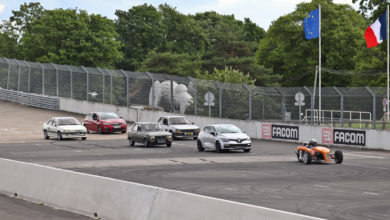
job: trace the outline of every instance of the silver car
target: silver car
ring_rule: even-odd
[[[197,145],[199,151],[203,151],[206,149],[216,150],[217,152],[221,152],[225,150],[242,150],[245,152],[250,152],[251,148],[251,140],[249,136],[234,125],[230,124],[215,124],[211,125],[205,126],[198,136]]]
[[[46,139],[50,139],[52,137],[56,138],[60,140],[67,138],[81,138],[82,140],[86,140],[87,136],[86,135],[87,131],[85,127],[81,125],[79,121],[76,119],[72,117],[53,117],[45,123],[43,125],[42,129],[44,138]]]

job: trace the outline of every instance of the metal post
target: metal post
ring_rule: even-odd
[[[389,97],[390,95],[389,88],[389,70],[390,72],[389,67],[389,55],[389,38],[390,40],[389,33],[389,4],[387,4],[387,8],[386,15],[387,16],[386,21],[387,45],[387,120],[389,120],[390,102]]]
[[[147,77],[150,77],[152,81],[152,89],[151,87],[152,93],[152,111],[154,111],[155,104],[154,106],[155,100],[155,89],[154,91],[155,82],[154,77],[148,72],[145,73],[149,76]]]
[[[42,64],[38,62],[38,65],[41,67],[42,71],[42,94],[45,95],[45,80],[44,82],[45,75],[45,71],[43,70],[45,70],[43,65]]]
[[[127,91],[126,98],[126,106],[129,106],[129,78],[127,74],[121,69],[122,70],[120,70],[122,74],[126,77],[126,93]]]
[[[311,123],[313,126],[313,111],[314,105],[313,98],[313,94],[309,89],[308,87],[304,86],[305,91],[310,95],[311,99],[311,109],[312,107],[311,112]],[[306,122],[307,124],[307,120],[306,118]],[[306,110],[305,113],[306,115]]]
[[[344,127],[344,96],[339,89],[335,86],[333,87],[338,94],[339,94],[340,98],[341,111],[340,118],[341,127]]]
[[[9,88],[10,74],[11,68],[11,64],[7,58],[4,59],[7,61],[8,65],[8,71],[7,84],[6,87],[8,91]]]
[[[105,101],[105,79],[103,71],[99,68],[97,68],[98,70],[102,75],[102,84],[103,88],[102,103],[106,102]]]
[[[30,73],[31,69],[29,63],[24,60],[24,62],[28,68],[28,88],[27,92],[30,93],[30,89],[31,77],[31,71]]]
[[[314,107],[315,103],[316,89],[317,80],[318,72],[318,66],[316,66],[315,73],[315,77],[314,84],[313,93],[311,105],[311,113],[312,117],[311,122],[312,120],[312,125],[314,125],[315,119],[314,121],[315,117]]]
[[[73,98],[73,81],[72,83],[73,77],[73,72],[71,68],[70,69],[67,65],[63,65],[69,70],[70,74],[70,97]]]
[[[107,71],[110,75],[110,104],[114,103],[112,101],[112,73],[106,68],[105,67],[106,73]]]
[[[86,76],[86,101],[89,101],[89,73],[87,69],[85,67],[81,66],[81,68],[85,71],[87,75]]]
[[[367,91],[372,95],[373,99],[373,128],[376,129],[376,97],[374,92],[367,86],[366,87]]]
[[[194,115],[197,115],[197,95],[198,91],[197,87],[197,83],[196,79],[194,79],[191,77],[189,77],[192,82],[194,82],[194,91],[195,89],[194,94]]]
[[[58,98],[59,94],[59,75],[57,66],[55,64],[51,63],[51,65],[55,68],[56,72],[56,95]]]
[[[218,99],[219,103],[219,118],[222,118],[222,90],[221,83],[219,82],[214,81],[214,82],[217,86],[219,91],[219,101]]]
[[[283,92],[278,88],[275,88],[275,89],[282,97],[282,107],[281,105],[282,109],[282,120],[285,121],[286,121],[285,118],[286,120],[285,114],[286,116],[285,112],[286,114],[285,101],[285,96]]]
[[[20,63],[15,60],[18,64],[18,72],[17,87],[17,91],[20,91],[20,79],[21,67]]]
[[[252,120],[252,91],[250,87],[245,84],[242,84],[245,89],[247,89],[249,98],[248,102],[249,106],[248,113],[248,120]]]
[[[321,101],[322,103],[321,97],[322,99],[321,89],[322,85],[321,80],[322,79],[321,72],[321,4],[319,4],[319,69],[318,67],[319,75],[319,114],[320,116],[319,121],[321,122],[322,115],[321,108],[322,110]]]

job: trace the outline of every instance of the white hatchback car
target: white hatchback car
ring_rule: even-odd
[[[234,125],[230,124],[216,124],[210,125],[205,126],[198,136],[197,145],[199,151],[203,151],[206,149],[216,150],[217,152],[221,152],[224,150],[242,150],[245,152],[250,152],[251,148],[251,140],[249,136]]]
[[[72,117],[53,117],[45,123],[44,123],[42,128],[43,134],[45,139],[50,139],[50,137],[54,137],[60,140],[67,138],[81,138],[82,140],[86,140],[87,136],[87,131],[85,127],[81,125],[79,121],[76,119]]]

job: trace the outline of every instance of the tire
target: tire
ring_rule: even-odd
[[[44,135],[44,139],[48,140],[49,139],[51,138],[49,137],[46,130],[45,129],[43,133]]]
[[[202,145],[201,141],[199,140],[197,140],[197,147],[199,152],[203,152],[205,150],[203,146]]]
[[[168,148],[172,146],[172,142],[168,142],[166,145]]]
[[[102,130],[100,126],[97,127],[97,132],[98,134],[102,134]]]
[[[147,141],[147,139],[144,139],[144,146],[145,148],[150,147],[150,143],[151,142]]]
[[[312,161],[312,157],[309,151],[307,151],[303,153],[303,163],[306,164],[310,164]]]
[[[216,151],[218,153],[222,153],[223,151],[221,148],[220,143],[217,141],[215,145]]]
[[[244,152],[249,153],[251,150],[251,148],[247,149],[243,149]]]
[[[81,137],[82,140],[86,140],[88,138],[86,137]]]
[[[130,139],[129,140],[129,144],[130,146],[134,146],[135,145],[135,141],[134,141]]]
[[[304,160],[300,159],[300,154],[302,159],[302,151],[298,151],[297,154],[297,156],[298,162],[302,162]]]
[[[334,159],[336,163],[337,164],[341,164],[343,161],[343,153],[340,151],[335,151],[334,158]]]
[[[57,132],[57,140],[63,140],[61,132]]]

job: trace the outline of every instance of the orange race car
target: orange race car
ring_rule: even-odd
[[[307,143],[303,143],[305,144],[302,146],[298,146],[296,151],[297,157],[299,162],[303,162],[305,164],[309,164],[313,161],[318,161],[328,163],[333,159],[337,164],[341,164],[343,161],[343,154],[341,151],[337,151],[336,150],[334,154],[331,154],[331,152],[329,148],[321,146],[317,146],[317,142],[314,138]]]

